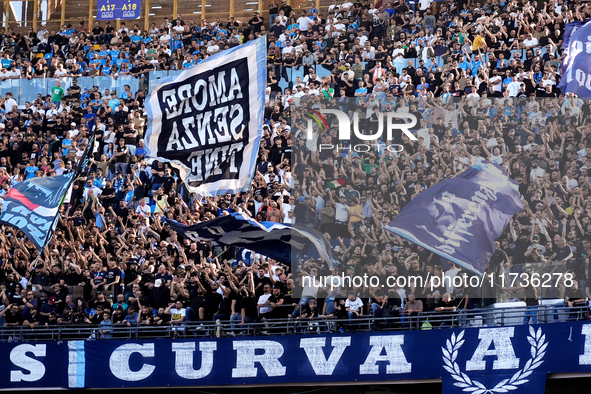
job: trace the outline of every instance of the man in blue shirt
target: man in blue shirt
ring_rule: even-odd
[[[29,164],[30,165],[25,168],[25,173],[26,179],[34,178],[36,173],[39,169],[36,165],[36,161],[33,159],[31,160],[30,160]]]
[[[506,76],[503,80],[502,85],[503,83],[503,89],[506,89],[507,85],[513,82],[512,74],[511,71],[507,70],[506,72]]]
[[[475,55],[475,59],[473,63],[472,61],[472,76],[476,76],[478,72],[479,67],[483,67],[483,63],[479,55]]]
[[[139,30],[134,30],[133,34],[130,38],[133,43],[137,43],[141,41],[142,41],[142,37],[139,34]]]
[[[101,66],[105,64],[106,62],[106,57],[110,55],[110,51],[107,49],[106,45],[102,45],[101,47],[101,51],[98,54],[99,64],[100,62]]]
[[[119,45],[115,45],[109,52],[110,55],[112,60],[115,61],[118,57],[120,52]]]
[[[1,64],[3,68],[9,69],[11,65],[12,61],[10,58],[8,53],[6,53],[5,52],[4,57],[1,61]]]
[[[125,318],[123,323],[130,327],[133,326],[137,325],[137,320],[138,314],[135,310],[135,306],[131,305],[130,304],[127,308],[128,313]]]
[[[142,139],[140,139],[138,143],[138,145],[135,152],[135,155],[139,155],[141,157],[145,156],[145,155],[147,152],[144,147],[144,140]]]
[[[116,97],[116,92],[114,91],[112,92],[111,93],[111,97],[108,102],[108,106],[112,109],[112,113],[115,113],[115,111],[119,105],[120,104],[120,100]]]
[[[388,13],[389,17],[391,17],[397,13],[393,7],[391,2],[387,2],[386,4],[386,8],[383,10]]]
[[[88,107],[87,108],[87,112],[84,116],[86,126],[90,132],[93,130],[96,124],[96,113],[95,115],[91,106],[90,106]]]
[[[91,66],[93,64],[97,67],[101,65],[101,59],[99,59],[99,54],[95,52],[94,56],[90,61]]]
[[[470,62],[466,61],[466,60],[465,56],[460,56],[460,60],[458,66],[461,69],[465,71],[472,66]]]

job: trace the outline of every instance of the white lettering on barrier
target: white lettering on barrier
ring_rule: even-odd
[[[386,368],[386,374],[410,373],[412,368],[412,364],[408,363],[401,346],[404,342],[404,335],[389,335],[387,336],[371,336],[369,342],[372,347],[364,363],[360,367],[360,375],[379,374],[380,368],[377,362],[386,361],[389,363]],[[386,354],[382,355],[384,349]]]
[[[236,358],[236,368],[232,368],[232,378],[251,377],[256,377],[258,370],[254,363],[260,363],[267,376],[285,376],[286,372],[286,368],[280,363],[279,358],[284,354],[284,348],[279,342],[266,340],[257,340],[253,341],[233,341],[233,349],[237,351]],[[264,354],[255,354],[256,349],[260,349],[264,350]]]
[[[10,382],[19,382],[21,381],[32,382],[40,380],[45,374],[46,370],[44,364],[37,360],[28,356],[27,353],[31,353],[36,357],[46,357],[46,345],[36,345],[25,344],[14,347],[10,353],[10,360],[15,366],[24,369],[30,373],[25,373],[19,370],[12,370],[10,373]]]
[[[326,344],[326,337],[321,338],[305,338],[300,340],[300,348],[303,348],[316,375],[332,375],[335,368],[342,356],[345,350],[351,343],[351,337],[333,337],[331,340],[331,345],[333,348],[327,360],[323,350]]]
[[[175,352],[175,370],[180,377],[187,379],[200,379],[209,375],[213,369],[213,353],[217,348],[217,342],[199,342],[199,350],[201,353],[201,365],[200,369],[196,370],[193,368],[194,360],[193,354],[195,350],[195,342],[186,342],[184,343],[172,343],[172,351]]]
[[[139,371],[132,371],[129,364],[130,358],[133,353],[138,353],[145,358],[151,357],[155,357],[154,343],[141,344],[129,343],[121,346],[114,350],[109,359],[109,367],[114,376],[121,380],[128,381],[139,381],[148,377],[156,370],[154,365],[144,363]]]
[[[485,356],[496,356],[497,358],[493,363],[493,370],[506,369],[515,369],[519,368],[519,358],[516,357],[514,349],[510,339],[514,336],[514,327],[480,329],[478,338],[481,340],[471,359],[466,362],[466,370],[471,371],[481,371],[486,369],[486,362],[484,359]],[[492,343],[495,349],[490,349]]]
[[[234,341],[232,346],[236,352],[236,367],[232,371],[232,378],[258,377],[258,369],[255,363],[260,363],[267,376],[286,376],[286,367],[278,360],[284,355],[284,348],[280,342],[266,340]],[[514,327],[479,329],[479,343],[471,359],[466,362],[466,371],[486,371],[485,357],[494,355],[493,370],[510,369],[518,369],[520,360],[516,356],[511,340],[514,336]],[[380,375],[380,362],[387,362],[386,374],[410,373],[413,365],[408,362],[401,347],[404,343],[404,335],[370,336],[369,341],[371,348],[359,371],[361,375]],[[314,371],[317,376],[329,376],[333,374],[345,351],[352,343],[351,337],[331,337],[330,344],[332,348],[328,354],[324,349],[327,345],[327,336],[317,338],[301,338],[299,347],[303,349]],[[194,369],[194,353],[197,347],[196,342],[172,343],[172,350],[175,354],[175,371],[181,377],[187,379],[200,379],[210,375],[213,370],[214,353],[217,349],[217,342],[199,342],[199,350],[201,354],[200,369]],[[16,346],[10,351],[9,358],[12,365],[10,369],[10,382],[33,382],[41,380],[46,374],[46,366],[37,358],[46,357],[46,345],[21,344]],[[138,353],[145,358],[156,357],[154,343],[139,344],[131,343],[116,348],[109,357],[109,366],[112,374],[118,379],[125,381],[139,381],[147,378],[154,372],[156,367],[144,361],[139,371],[132,371],[129,364],[132,353]],[[584,346],[578,360],[579,365],[591,365],[591,324],[582,325],[581,333],[584,337]],[[292,373],[299,374],[297,367]]]
[[[591,365],[591,324],[586,324],[582,326],[582,334],[585,338],[584,343],[584,350],[583,354],[579,355],[579,365]]]

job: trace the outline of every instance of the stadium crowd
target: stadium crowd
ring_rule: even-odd
[[[60,325],[94,324],[102,338],[112,337],[113,325],[180,325],[185,321],[230,321],[236,329],[258,319],[375,316],[405,316],[424,311],[449,312],[523,298],[528,306],[537,305],[541,290],[530,286],[499,289],[487,294],[468,287],[432,287],[432,276],[472,275],[426,250],[382,229],[423,189],[458,174],[480,157],[502,166],[517,183],[527,204],[498,240],[488,271],[502,276],[514,272],[569,272],[576,278],[574,286],[554,286],[545,297],[564,298],[566,307],[581,304],[588,296],[588,257],[591,252],[591,199],[588,173],[590,102],[563,95],[558,88],[564,24],[591,16],[591,7],[580,3],[545,3],[491,0],[480,2],[336,2],[325,10],[293,10],[288,4],[269,4],[270,22],[256,12],[248,22],[168,19],[148,31],[122,26],[63,26],[59,32],[42,30],[21,35],[9,30],[0,36],[2,79],[75,77],[67,91],[58,82],[49,96],[18,104],[10,93],[1,99],[0,179],[3,199],[11,186],[28,179],[72,172],[93,131],[97,137],[91,168],[76,179],[71,195],[61,211],[57,232],[41,256],[21,231],[6,226],[0,234],[0,323],[5,326],[48,327]],[[146,156],[143,140],[147,119],[144,107],[150,71],[187,69],[215,53],[260,36],[268,36],[267,106],[256,174],[249,193],[205,198],[188,194],[171,166]],[[313,257],[302,260],[296,270],[260,255],[246,262],[235,251],[205,242],[192,242],[178,237],[161,218],[165,216],[191,225],[237,211],[246,213],[257,220],[306,224],[318,228],[330,240],[341,264],[333,268]],[[380,112],[396,111],[414,114],[420,121],[414,129],[418,142],[399,135],[366,152],[317,149],[320,142],[343,148],[332,128],[320,130],[316,145],[302,138],[308,122],[302,108],[337,107],[347,112],[361,111],[364,131],[376,129]],[[305,286],[302,278],[364,275],[389,276],[420,275],[425,281],[384,290],[369,286]],[[133,75],[141,80],[139,91],[100,91],[97,87],[77,85],[76,76],[106,76]],[[303,288],[300,301],[289,298],[295,285]],[[385,149],[391,142],[405,147],[400,153]],[[303,72],[293,81],[293,69]]]

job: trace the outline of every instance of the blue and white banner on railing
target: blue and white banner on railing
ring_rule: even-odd
[[[181,175],[190,192],[195,192],[203,196],[212,196],[249,190],[255,169],[255,162],[262,136],[263,114],[265,102],[266,72],[266,47],[264,38],[260,38],[214,55],[203,62],[182,72],[179,76],[166,78],[151,93],[146,106],[148,114],[148,127],[145,139],[147,155],[170,163],[181,170]]]
[[[516,393],[543,394],[547,373],[591,373],[591,324],[572,322],[549,325],[530,325],[484,328],[448,329],[424,331],[358,333],[349,335],[302,335],[267,337],[181,339],[177,340],[114,340],[18,343],[14,342],[0,342],[0,353],[5,357],[0,373],[0,389],[40,388],[65,388],[166,387],[269,385],[304,383],[309,384],[329,384],[333,382],[379,382],[404,380],[442,379],[445,394],[473,393]]]
[[[512,216],[523,209],[524,205],[517,190],[517,183],[510,179],[500,166],[482,161],[458,176],[438,183],[425,190],[412,200],[389,225],[384,228],[409,240],[478,274],[482,274],[495,250],[494,240],[499,237]]]

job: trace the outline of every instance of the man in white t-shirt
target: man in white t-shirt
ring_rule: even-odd
[[[207,48],[207,52],[210,54],[214,54],[218,52],[219,52],[220,48],[215,41],[216,40],[212,40],[210,44]]]
[[[171,39],[171,35],[166,31],[161,35],[159,39],[160,44],[163,45],[167,45],[170,43]]]
[[[498,74],[497,70],[493,70],[493,75],[490,79],[489,77],[489,82],[493,87],[494,92],[497,93],[501,93],[502,91],[502,77],[498,75]]]
[[[301,32],[307,32],[310,24],[311,20],[308,15],[307,17],[306,11],[301,11],[301,16],[297,19],[297,23]]]
[[[533,161],[532,164],[532,168],[530,174],[531,179],[533,180],[537,179],[541,179],[543,178],[545,174],[545,170],[541,167],[539,166],[539,162],[537,161]]]
[[[425,11],[426,10],[430,7],[433,2],[433,0],[419,0],[419,6],[421,11]]]
[[[12,112],[13,108],[17,106],[18,105],[16,101],[13,97],[13,94],[11,93],[7,93],[6,95],[5,108],[5,112],[8,113]]]
[[[172,329],[175,331],[183,331],[185,328],[182,323],[186,320],[186,310],[183,306],[182,301],[176,301],[176,303],[169,305],[166,309],[164,313],[171,315],[171,321],[168,323],[175,328]]]
[[[360,47],[364,47],[365,43],[368,39],[368,36],[364,35],[362,31],[358,31],[358,35],[357,38],[359,39],[359,43]]]
[[[284,56],[290,54],[294,54],[295,52],[295,48],[291,45],[291,41],[289,40],[288,39],[285,43],[286,46],[282,49],[282,53]]]
[[[362,314],[361,308],[363,307],[363,303],[361,299],[353,292],[349,292],[348,297],[345,303],[345,307],[349,318],[351,323],[352,323],[351,319],[361,316]]]
[[[314,279],[318,276],[318,272],[317,268],[310,268],[310,274],[306,276],[301,278],[301,286],[303,287],[301,300],[300,301],[300,307],[302,307],[302,304],[307,304],[310,299],[317,298],[318,291],[320,287],[320,282],[318,279]]]
[[[524,39],[523,43],[529,50],[529,48],[533,48],[538,46],[538,40],[530,33],[529,33],[526,38],[527,39]]]
[[[340,35],[345,33],[346,31],[346,26],[343,22],[341,17],[340,16],[337,20],[337,22],[333,25],[334,29],[333,34],[335,36],[340,36]]]
[[[431,138],[432,134],[430,132],[431,129],[427,128],[425,124],[423,119],[420,119],[421,127],[417,132],[417,137],[422,138],[423,140],[422,144],[426,149],[430,149]]]
[[[291,196],[289,200],[291,204],[283,203],[282,206],[284,213],[284,218],[283,223],[286,224],[290,224],[294,222],[294,218],[293,211],[294,207],[291,203],[295,200]]]
[[[455,263],[448,261],[449,265],[450,268],[444,273],[445,278],[445,282],[446,292],[449,293],[453,293],[454,288],[453,281],[453,280],[460,270],[460,269],[456,267]]]
[[[521,86],[523,82],[521,77],[516,77],[515,80],[514,80],[507,85],[507,89],[509,93],[509,97],[516,97],[519,92]]]
[[[83,193],[83,199],[84,201],[88,201],[90,195],[93,194],[98,198],[102,192],[102,190],[97,187],[93,185],[93,181],[90,179],[88,179],[87,184]]]
[[[349,1],[346,1],[346,2],[342,4],[340,8],[343,12],[343,16],[346,16],[344,11],[348,11],[349,11],[351,7],[353,7],[354,4]],[[347,13],[348,16],[348,12]]]
[[[339,7],[340,8],[338,4],[337,5],[336,0],[332,0],[332,4],[328,7],[328,12],[329,12],[333,11],[335,7]]]
[[[176,21],[177,24],[171,29],[177,34],[182,34],[185,30],[184,26],[181,25],[181,21],[179,20]]]
[[[139,202],[139,204],[136,209],[136,213],[141,216],[148,216],[148,218],[151,214],[151,209],[149,205],[147,205],[144,199],[140,199]]]
[[[349,217],[348,213],[347,200],[345,196],[341,197],[340,202],[335,202],[335,220],[337,224],[348,224]]]
[[[19,79],[21,76],[21,71],[18,69],[13,65],[10,70],[8,70],[6,74],[8,78],[13,79]]]
[[[271,306],[267,301],[271,295],[271,285],[266,283],[263,287],[263,293],[259,298],[257,302],[257,306],[259,307],[259,314],[261,317],[265,317],[265,315],[271,313],[273,308]]]

